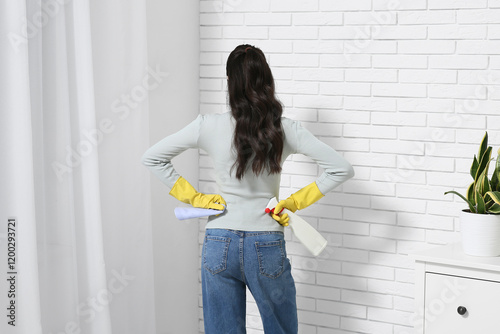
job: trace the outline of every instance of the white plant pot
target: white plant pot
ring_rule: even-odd
[[[475,256],[500,256],[500,215],[486,214],[475,214],[464,210],[460,215],[460,219],[462,243],[463,250],[465,254]]]

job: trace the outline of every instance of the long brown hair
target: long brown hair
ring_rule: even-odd
[[[283,107],[275,95],[275,89],[273,76],[263,52],[258,48],[247,44],[243,44],[236,47],[229,55],[226,65],[226,73],[228,77],[228,88],[229,102],[232,115],[236,121],[236,125],[233,140],[233,144],[237,154],[236,162],[232,165],[236,168],[236,177],[241,180],[250,162],[253,173],[259,176],[265,169],[270,173],[281,173],[281,161],[283,148],[284,134],[281,122]]]

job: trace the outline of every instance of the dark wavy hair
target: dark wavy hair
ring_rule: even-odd
[[[236,46],[227,59],[226,68],[229,102],[232,115],[236,121],[235,131],[233,138],[233,147],[238,155],[231,170],[236,166],[236,177],[241,180],[250,162],[252,171],[257,175],[261,174],[265,169],[270,173],[280,173],[282,168],[280,164],[283,150],[284,134],[281,122],[283,109],[282,105],[275,95],[275,88],[273,76],[264,54],[259,48],[246,44]]]

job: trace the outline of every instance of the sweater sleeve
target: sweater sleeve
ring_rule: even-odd
[[[331,147],[320,140],[298,122],[294,122],[294,126],[296,135],[296,153],[304,154],[309,157],[319,165],[324,171],[315,181],[320,191],[324,195],[332,190],[350,178],[354,177],[354,170],[350,163]]]
[[[199,115],[196,119],[182,129],[175,133],[166,137],[155,144],[146,151],[142,157],[142,163],[150,169],[152,173],[158,177],[162,182],[170,188],[172,188],[177,180],[180,176],[174,168],[171,160],[176,156],[190,148],[197,148],[200,128],[204,118],[203,115]]]

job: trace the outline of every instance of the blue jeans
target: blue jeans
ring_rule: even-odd
[[[246,317],[246,285],[252,294],[258,307],[262,320],[265,333],[274,334],[296,334],[298,330],[295,284],[291,274],[291,266],[286,254],[284,234],[278,231],[242,231],[226,229],[206,229],[202,253],[201,271],[204,323],[206,334],[242,334],[246,333],[245,321]]]

